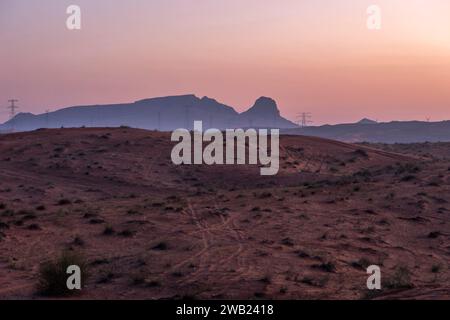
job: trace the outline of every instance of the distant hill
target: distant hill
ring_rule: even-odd
[[[446,142],[450,141],[450,121],[436,122],[425,122],[415,121],[401,122],[397,121],[386,123],[378,123],[364,118],[364,121],[353,124],[328,125],[284,130],[282,132],[288,134],[314,136],[349,142],[400,143],[437,142]]]
[[[366,118],[365,118],[361,120],[357,123],[360,124],[376,124],[379,122]]]
[[[216,128],[221,129],[241,127],[296,128],[295,124],[285,119],[281,116],[275,101],[269,98],[263,97],[257,100],[254,105],[246,112],[240,114],[231,107],[207,97],[199,98],[194,95],[182,95],[148,99],[137,101],[133,103],[123,104],[83,106],[78,106],[61,109],[51,113],[35,115],[30,113],[21,113],[11,120],[0,126],[0,131],[6,131],[14,127],[15,131],[29,131],[42,128],[81,127],[112,127],[127,126],[136,128],[166,131],[182,128],[192,129],[194,120],[202,120],[204,128]]]

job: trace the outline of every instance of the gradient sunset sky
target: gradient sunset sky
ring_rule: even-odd
[[[386,121],[395,120],[450,120],[450,0],[310,0],[94,0],[0,0],[0,122],[8,118],[6,107],[8,98],[18,98],[21,111],[37,113],[75,105],[129,102],[150,97],[193,93],[201,97],[207,95],[244,112],[260,95],[270,96],[278,102],[282,115],[294,121],[299,111],[313,112],[315,124],[353,122],[365,117]],[[382,31],[369,31],[366,26],[366,8],[373,3],[383,9]],[[69,31],[66,27],[66,7],[72,3],[82,8],[82,31]]]

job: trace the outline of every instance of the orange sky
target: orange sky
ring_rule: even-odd
[[[21,111],[37,113],[66,106],[85,104],[127,102],[149,97],[191,93],[213,97],[242,111],[251,106],[257,97],[264,95],[275,98],[284,116],[294,120],[299,111],[312,111],[315,124],[351,122],[367,117],[382,121],[432,118],[436,120],[450,119],[450,4],[449,0],[319,0],[311,1],[289,0],[163,0],[123,0],[43,0],[37,1],[15,0],[0,0],[0,106],[6,105],[10,97],[20,98]],[[70,31],[65,28],[66,6],[77,3],[82,9],[82,31]],[[366,27],[366,8],[375,2],[383,9],[382,31],[369,31]],[[0,121],[7,120],[7,110],[0,112]]]

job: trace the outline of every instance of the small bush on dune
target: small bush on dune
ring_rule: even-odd
[[[359,156],[366,157],[368,157],[369,156],[366,150],[362,149],[356,149],[354,153]]]
[[[87,265],[83,257],[77,253],[71,252],[63,252],[59,257],[54,260],[43,263],[40,267],[38,277],[38,282],[37,289],[39,294],[46,296],[68,296],[79,292],[75,290],[69,290],[67,287],[67,280],[70,275],[67,272],[68,267],[74,265],[80,267],[81,271],[81,280],[83,285],[87,277],[86,269]]]
[[[396,269],[394,274],[385,282],[385,286],[389,289],[409,289],[414,287],[414,286],[411,279],[411,273],[407,267],[403,266],[398,266]]]

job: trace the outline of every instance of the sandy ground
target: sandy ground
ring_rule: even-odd
[[[276,177],[261,177],[258,166],[174,166],[170,159],[172,145],[169,134],[123,128],[109,129],[46,130],[0,136],[0,299],[41,299],[35,291],[40,263],[56,258],[63,250],[73,250],[85,256],[89,265],[89,278],[78,299],[176,299],[183,298],[206,299],[384,299],[450,299],[450,144],[402,145],[353,145],[317,138],[285,136],[281,138],[281,171]],[[376,295],[366,289],[367,274],[365,268],[369,263],[381,266],[384,289]]]

